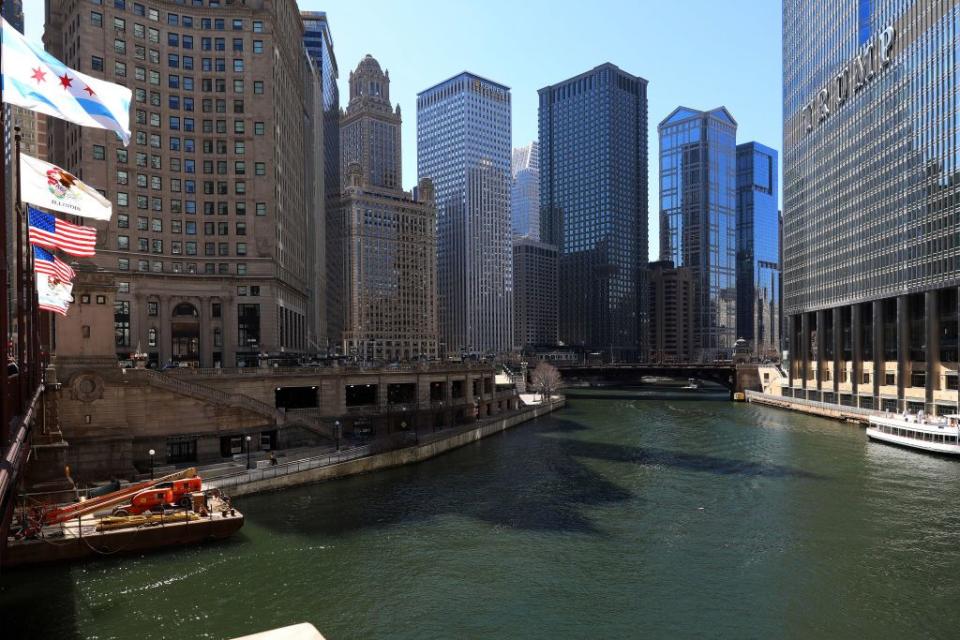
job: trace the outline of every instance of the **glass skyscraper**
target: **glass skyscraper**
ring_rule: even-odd
[[[736,225],[737,243],[736,247],[737,337],[745,339],[756,356],[775,358],[780,351],[780,281],[778,183],[778,153],[774,150],[754,141],[736,146],[736,174],[737,196]]]
[[[325,12],[301,12],[304,28],[304,44],[308,54],[318,69],[321,78],[324,121],[324,177],[325,189],[328,196],[338,194],[341,186],[340,169],[339,128],[340,109],[339,93],[337,85],[338,71],[329,24]]]
[[[786,395],[829,403],[875,409],[919,409],[938,414],[957,412],[958,290],[960,282],[960,81],[960,3],[899,0],[784,0],[783,5],[783,100],[784,136],[783,287],[790,353]]]
[[[661,259],[672,261],[676,267],[689,267],[694,273],[695,299],[694,305],[693,348],[694,358],[700,361],[731,357],[736,336],[736,135],[737,123],[724,106],[705,112],[680,106],[659,124],[660,150],[660,211]]]
[[[511,181],[511,96],[509,88],[468,72],[464,72],[419,93],[417,106],[418,176],[433,179],[437,213],[439,304],[440,330],[447,353],[510,351],[513,341],[513,290],[510,195]]]
[[[512,174],[513,178],[511,195],[512,227],[514,235],[537,241],[540,237],[539,162],[539,146],[537,141],[532,141],[529,145],[513,149],[512,162]]]
[[[646,270],[648,251],[647,218],[647,81],[606,63],[582,74],[539,90],[541,240],[559,248],[559,286],[563,292],[559,309],[559,339],[568,345],[601,352],[610,359],[634,359],[645,357],[647,299]]]

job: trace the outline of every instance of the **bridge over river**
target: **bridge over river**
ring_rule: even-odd
[[[716,363],[678,363],[674,364],[644,363],[557,364],[558,368],[567,384],[574,381],[631,384],[640,384],[645,377],[653,377],[683,379],[693,378],[697,380],[717,383],[729,390],[731,397],[746,390],[759,388],[758,366],[752,363],[736,364],[732,362],[720,362]]]

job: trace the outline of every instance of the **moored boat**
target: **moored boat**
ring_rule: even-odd
[[[931,452],[950,455],[960,455],[960,415],[955,414],[933,417],[920,414],[913,414],[870,416],[866,434],[870,439]]]

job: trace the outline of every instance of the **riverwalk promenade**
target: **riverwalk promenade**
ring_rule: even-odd
[[[298,450],[296,459],[271,464],[269,459],[262,458],[256,461],[256,468],[224,474],[222,465],[211,465],[197,468],[201,477],[205,477],[205,470],[217,475],[205,480],[205,486],[219,488],[232,497],[236,497],[369,472],[419,462],[498,433],[552,412],[565,406],[567,400],[562,396],[555,396],[548,402],[522,406],[518,409],[492,417],[480,419],[473,423],[430,433],[416,432],[394,434],[394,439],[376,441],[369,444],[342,449]]]

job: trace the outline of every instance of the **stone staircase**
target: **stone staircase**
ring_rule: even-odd
[[[330,428],[322,423],[312,410],[307,411],[295,410],[289,412],[272,406],[243,394],[230,393],[150,369],[127,369],[127,375],[138,376],[148,384],[177,394],[195,398],[214,405],[241,408],[269,420],[271,424],[280,427],[293,424],[301,427],[321,437],[328,438],[332,436]]]
[[[177,378],[149,369],[126,369],[126,375],[140,378],[151,386],[220,406],[240,408],[268,419],[274,425],[281,426],[285,423],[286,417],[283,411],[243,394],[229,393],[202,385]]]

